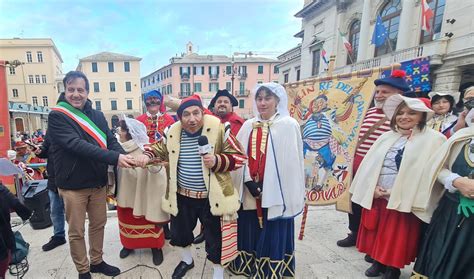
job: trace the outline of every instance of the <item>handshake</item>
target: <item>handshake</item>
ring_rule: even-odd
[[[148,156],[144,155],[140,155],[136,157],[129,155],[120,154],[119,156],[117,166],[123,168],[129,168],[140,167],[144,168],[148,166],[146,165],[160,163],[160,165],[162,165],[166,164],[166,163],[156,159],[152,160]]]

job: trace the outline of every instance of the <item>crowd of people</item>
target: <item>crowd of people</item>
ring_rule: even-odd
[[[300,124],[287,112],[288,97],[284,87],[276,83],[258,84],[252,94],[254,117],[245,121],[232,110],[239,102],[226,90],[219,90],[206,109],[198,95],[193,95],[182,100],[176,110],[177,119],[167,113],[163,95],[155,89],[143,95],[147,112],[135,119],[122,116],[114,136],[102,112],[92,109],[87,78],[82,72],[70,71],[63,80],[65,89],[49,116],[46,136],[41,134],[42,143],[26,145],[23,140],[15,142],[15,163],[29,164],[47,159],[47,171],[38,170],[37,176],[47,174],[54,234],[42,250],[48,251],[66,243],[65,224],[67,220],[70,253],[80,278],[91,278],[91,272],[115,277],[121,272],[119,268],[106,263],[103,258],[104,229],[106,222],[106,197],[116,197],[121,245],[119,258],[125,258],[138,249],[151,249],[153,264],[160,265],[163,261],[163,248],[166,238],[182,255],[175,268],[171,278],[182,278],[195,266],[190,245],[204,240],[208,260],[213,264],[213,278],[223,278],[225,267],[234,274],[255,278],[273,278],[296,277],[294,218],[303,211],[305,194],[304,155]],[[474,278],[474,270],[474,131],[474,87],[467,88],[463,95],[464,110],[457,115],[454,109],[461,99],[459,92],[430,92],[430,99],[413,97],[405,80],[403,71],[394,70],[392,76],[375,80],[374,107],[370,108],[362,122],[353,162],[353,180],[350,188],[352,211],[349,215],[349,235],[336,243],[342,247],[356,246],[371,265],[364,273],[368,277],[399,278],[401,269],[415,261],[412,278]],[[88,217],[89,253],[86,248],[85,235],[86,213]],[[0,268],[12,249],[11,245],[0,256]],[[201,225],[199,236],[193,234],[198,220]],[[18,203],[7,197],[15,208],[21,210]],[[11,232],[6,232],[7,240],[11,242]]]

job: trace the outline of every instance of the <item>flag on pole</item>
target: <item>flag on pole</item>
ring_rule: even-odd
[[[352,46],[350,43],[339,29],[339,33],[342,39],[344,46],[349,53],[350,54],[352,54],[353,51]]]
[[[324,48],[322,48],[321,52],[321,56],[326,65],[329,65],[329,62],[326,57],[326,52]]]
[[[433,11],[431,9],[427,3],[426,0],[422,0],[421,2],[422,12],[422,30],[423,30],[429,33],[430,31],[431,33],[431,21],[434,15]]]
[[[378,47],[384,44],[386,39],[388,38],[388,34],[387,30],[384,25],[380,16],[379,14],[377,17],[377,18],[373,34],[371,42],[373,44],[377,47]]]

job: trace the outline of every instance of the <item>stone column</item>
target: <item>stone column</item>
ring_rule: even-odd
[[[405,49],[410,47],[410,39],[413,35],[412,33],[414,13],[415,9],[415,1],[411,0],[402,0],[402,9],[400,17],[399,25],[398,38],[397,42],[396,49],[397,50]]]
[[[435,76],[435,81],[434,79],[432,91],[454,91],[454,92],[458,91],[461,83],[462,76],[462,72],[459,68],[455,67],[451,68],[444,68],[442,67],[434,72]]]
[[[359,46],[358,50],[357,61],[361,61],[367,59],[368,59],[368,52],[370,37],[370,24],[371,4],[371,0],[364,0],[363,4],[363,8],[360,29],[360,35]]]

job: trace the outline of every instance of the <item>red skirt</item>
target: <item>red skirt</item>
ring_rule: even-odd
[[[402,268],[414,261],[417,255],[421,222],[416,216],[411,213],[404,213],[386,208],[388,200],[382,198],[373,200],[372,210],[362,209],[361,223],[358,234],[356,246],[360,252],[368,254],[377,261],[383,264],[391,267]]]
[[[133,209],[129,208],[122,208],[117,206],[117,212],[119,223],[120,238],[123,246],[129,249],[152,248],[161,248],[164,246],[165,240],[162,226],[147,221],[144,217],[133,216]]]

